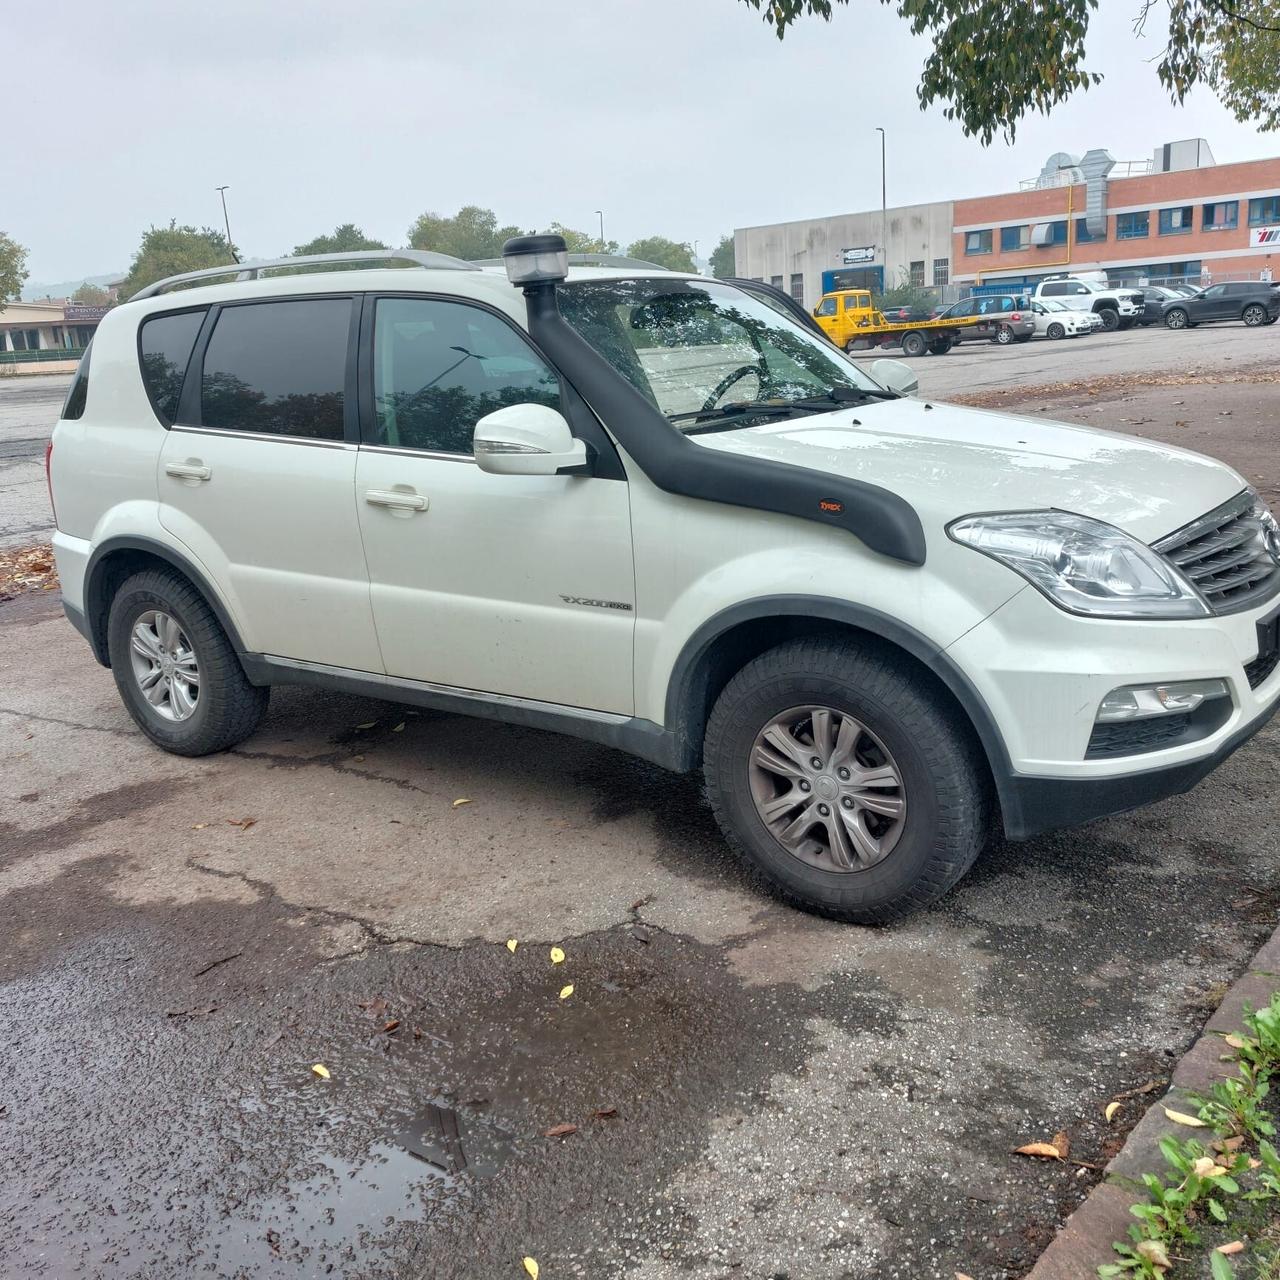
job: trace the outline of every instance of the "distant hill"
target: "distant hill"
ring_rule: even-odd
[[[69,297],[83,282],[103,286],[121,279],[128,273],[123,269],[115,272],[53,283],[32,283],[23,288],[20,300],[30,302],[43,300],[48,297],[57,298]]]

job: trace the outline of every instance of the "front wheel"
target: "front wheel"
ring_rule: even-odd
[[[1257,327],[1267,322],[1267,312],[1265,307],[1255,303],[1245,307],[1242,314],[1242,320],[1247,327]]]
[[[1165,314],[1165,324],[1168,329],[1179,330],[1187,328],[1189,323],[1188,313],[1183,308],[1175,308]]]
[[[910,357],[919,357],[925,355],[927,348],[927,341],[924,335],[916,330],[907,333],[902,337],[901,344],[903,354]]]
[[[119,587],[111,603],[107,628],[108,651],[113,675],[126,708],[143,733],[163,749],[180,755],[197,756],[228,749],[253,733],[266,709],[270,689],[251,686],[223,629],[203,599],[183,577],[169,570],[149,570],[131,576]]]
[[[782,895],[806,910],[858,923],[883,924],[937,901],[966,873],[982,847],[987,833],[987,795],[975,745],[955,715],[902,664],[853,642],[795,640],[772,649],[746,665],[728,684],[712,710],[703,747],[708,796],[726,838]]]
[[[1117,309],[1110,307],[1099,308],[1097,314],[1101,317],[1103,329],[1108,332],[1113,332],[1119,329],[1120,325],[1120,319]]]
[[[1046,335],[1049,339],[1058,340],[1065,338],[1065,327],[1059,322],[1053,322],[1048,327],[1046,331]]]

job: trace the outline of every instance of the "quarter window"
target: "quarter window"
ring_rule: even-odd
[[[186,368],[206,312],[202,310],[155,315],[143,322],[140,332],[139,343],[142,377],[156,412],[167,425],[176,418]]]
[[[61,416],[63,420],[77,420],[83,417],[86,405],[91,356],[91,341],[80,358],[75,376],[62,410]]]
[[[381,298],[376,303],[373,350],[374,442],[394,447],[468,456],[472,454],[475,423],[490,412],[515,404],[536,403],[559,409],[561,404],[558,378],[513,326],[489,312],[471,305],[424,298]]]
[[[349,299],[308,299],[226,306],[219,315],[205,353],[201,383],[201,421],[206,427],[310,438],[340,440],[344,435],[344,391],[352,305]]]

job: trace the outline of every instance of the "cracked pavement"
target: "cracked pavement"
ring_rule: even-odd
[[[1021,845],[994,844],[941,908],[887,931],[811,919],[770,899],[724,850],[697,784],[588,743],[312,690],[277,689],[262,730],[235,752],[193,761],[159,753],[132,728],[112,685],[48,594],[0,605],[0,1161],[0,1269],[13,1277],[516,1277],[530,1254],[545,1277],[856,1280],[1021,1277],[1095,1175],[1012,1157],[1010,1148],[1067,1129],[1080,1160],[1102,1164],[1143,1109],[1139,1097],[1108,1127],[1101,1109],[1116,1094],[1164,1077],[1275,921],[1279,895],[1276,725],[1189,795],[1128,816]],[[1171,394],[1194,432],[1218,432],[1225,452],[1261,428],[1272,389],[1138,388],[1116,412],[1161,427]],[[1097,423],[1096,404],[1057,399],[1053,413]]]

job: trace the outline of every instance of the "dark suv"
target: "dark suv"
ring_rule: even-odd
[[[1249,327],[1275,323],[1280,314],[1280,292],[1266,282],[1235,282],[1212,285],[1191,297],[1169,300],[1163,304],[1164,324],[1171,329],[1181,329],[1208,322],[1240,320]]]
[[[981,318],[979,324],[962,326],[956,330],[956,342],[985,339],[1004,345],[1014,342],[1029,342],[1035,331],[1034,318],[1025,297],[1010,295],[981,295],[960,301],[940,313],[937,319],[956,319],[976,316]]]

